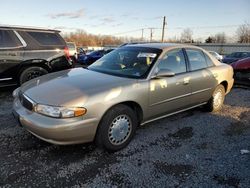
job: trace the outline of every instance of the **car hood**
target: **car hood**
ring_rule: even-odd
[[[225,63],[231,63],[236,61],[240,58],[236,58],[227,57],[223,58],[222,62],[223,61]]]
[[[136,80],[132,79],[114,76],[93,71],[81,68],[75,68],[50,74],[37,78],[26,83],[21,86],[21,92],[37,103],[50,105],[61,106],[83,106],[91,96],[97,95],[103,93],[101,92],[109,91],[114,88],[119,87],[125,86],[136,82]]]

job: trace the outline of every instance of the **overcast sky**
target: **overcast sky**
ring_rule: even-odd
[[[250,23],[250,0],[159,0],[70,0],[43,0],[39,1],[29,0],[6,0],[1,2],[0,9],[0,24],[16,25],[35,26],[54,28],[67,32],[73,31],[77,29],[82,29],[89,33],[108,35],[141,37],[141,28],[147,28],[151,27],[155,28],[153,35],[154,39],[159,39],[161,34],[162,20],[163,15],[167,17],[167,30],[166,37],[179,37],[184,28],[191,28],[195,38],[205,38],[211,34],[215,34],[219,32],[225,32],[228,36],[233,36],[238,26],[246,22]],[[144,37],[149,39],[149,29],[144,29]]]

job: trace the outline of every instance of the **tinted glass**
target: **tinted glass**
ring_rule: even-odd
[[[186,49],[187,54],[189,61],[191,70],[197,70],[202,69],[207,67],[207,63],[206,62],[205,57],[202,51],[193,49]]]
[[[75,48],[75,44],[71,43],[67,43],[67,47],[71,50],[75,50],[76,46]]]
[[[61,38],[61,37],[54,33],[38,32],[26,32],[30,35],[37,41],[42,45],[64,45],[64,43]]]
[[[133,47],[122,47],[107,54],[88,67],[88,69],[95,71],[113,75],[115,75],[123,77],[138,78],[145,78],[152,67],[155,61],[161,52],[163,50],[151,48]]]
[[[186,72],[186,67],[185,58],[182,49],[176,49],[178,50],[173,50],[166,53],[166,54],[160,62],[158,66],[158,70],[162,70],[166,69],[170,70],[176,74]]]
[[[13,31],[9,30],[0,30],[0,48],[16,47],[22,46],[21,42],[19,40]]]

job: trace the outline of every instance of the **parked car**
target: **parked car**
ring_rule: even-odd
[[[214,51],[209,51],[209,53],[217,59],[217,60],[222,61],[223,57],[223,56],[218,53]]]
[[[72,144],[96,141],[97,145],[111,151],[116,151],[125,147],[131,140],[135,134],[137,126],[141,125],[193,108],[204,105],[208,111],[217,111],[222,108],[225,95],[231,90],[234,81],[233,76],[233,70],[231,66],[219,62],[203,49],[197,47],[177,44],[151,43],[147,44],[129,45],[117,49],[98,60],[86,69],[78,68],[59,72],[44,76],[28,82],[13,92],[14,100],[13,108],[15,116],[23,127],[36,136],[41,139],[54,144]]]
[[[78,61],[80,63],[86,65],[90,65],[95,62],[95,61],[99,59],[106,54],[112,51],[114,49],[109,49],[107,50],[99,50],[93,51],[84,55],[79,56]]]
[[[65,42],[57,30],[42,29],[38,28],[4,26],[0,26],[0,86],[14,85],[18,84],[22,84],[27,81],[34,78],[48,73],[66,69],[73,67],[69,57],[69,53]]]
[[[243,59],[233,63],[230,65],[233,67],[234,71],[234,76],[235,82],[239,84],[243,84],[250,85],[250,57]]]
[[[250,57],[250,52],[235,52],[233,53],[232,53],[224,57],[222,61],[224,62],[222,63],[226,63],[229,64],[239,60],[242,59],[249,57]]]
[[[73,42],[68,42],[66,43],[69,50],[69,54],[70,58],[74,61],[75,64],[77,61],[78,56],[77,51],[76,44]]]

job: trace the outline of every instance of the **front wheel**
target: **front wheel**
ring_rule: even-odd
[[[208,111],[213,112],[221,110],[224,102],[225,96],[225,90],[224,86],[220,84],[220,85],[217,86],[214,91],[212,95],[212,96],[208,102],[205,107]]]
[[[96,137],[96,143],[99,147],[103,147],[108,150],[111,151],[117,151],[127,146],[133,137],[138,123],[135,113],[131,108],[125,105],[117,105],[109,110],[104,116],[101,121],[99,125]]]

